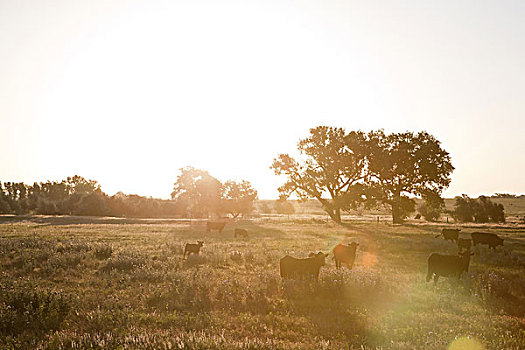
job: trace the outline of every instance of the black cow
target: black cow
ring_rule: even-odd
[[[485,244],[494,249],[499,245],[503,246],[503,241],[505,240],[501,238],[495,234],[492,233],[476,232],[471,233],[473,244],[475,246],[478,244]]]
[[[203,246],[204,242],[202,241],[197,241],[197,243],[196,244],[190,243],[186,243],[184,251],[183,258],[187,257],[186,256],[187,253],[188,257],[191,253],[196,254],[198,255],[202,246]]]
[[[470,239],[458,238],[457,244],[458,242],[458,247],[459,251],[466,250],[470,250],[472,244],[472,240]]]
[[[325,259],[328,255],[321,252],[316,253],[310,253],[310,257],[304,259],[300,259],[292,257],[288,255],[280,259],[280,275],[282,278],[307,277],[314,277],[317,281],[319,274],[320,268],[325,265]]]
[[[248,238],[248,231],[245,229],[239,228],[235,228],[234,232],[234,236],[235,238],[240,237]]]
[[[436,238],[442,235],[443,235],[444,239],[446,240],[457,241],[459,236],[459,231],[461,231],[461,229],[448,229],[444,228],[441,233],[434,237],[436,237]]]
[[[213,230],[217,230],[221,234],[226,224],[226,222],[219,222],[207,221],[206,226],[207,224],[207,232],[211,232]]]
[[[436,253],[431,254],[428,259],[428,270],[426,278],[427,283],[434,275],[434,283],[436,284],[440,276],[448,277],[449,276],[455,276],[459,279],[463,272],[468,272],[470,261],[470,257],[475,254],[467,250],[465,251],[461,252],[457,255],[444,255]]]
[[[356,256],[356,251],[358,243],[353,242],[348,245],[339,244],[333,248],[334,259],[336,264],[336,268],[340,268],[342,262],[350,269],[352,269]]]

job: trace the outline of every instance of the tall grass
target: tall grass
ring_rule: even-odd
[[[393,226],[381,224],[357,223],[349,227],[290,221],[260,226],[244,223],[250,232],[250,239],[233,239],[233,227],[228,227],[222,234],[205,232],[205,228],[197,225],[74,225],[32,227],[23,225],[0,225],[0,241],[1,331],[0,348],[79,349],[200,349],[423,349],[444,349],[457,338],[468,337],[475,339],[488,349],[516,349],[525,347],[525,296],[523,270],[525,243],[521,235],[507,238],[509,245],[494,252],[478,246],[471,262],[471,271],[460,280],[443,278],[435,285],[425,282],[426,258],[433,251],[454,253],[458,250],[453,244],[434,237],[439,228]],[[312,251],[328,251],[335,243],[345,239],[360,242],[354,269],[336,270],[330,258],[322,269],[319,280],[280,280],[277,260],[286,254],[304,258]],[[201,254],[182,259],[183,243],[205,240]]]

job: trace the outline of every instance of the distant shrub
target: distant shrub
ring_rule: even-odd
[[[118,255],[114,258],[109,258],[105,266],[103,266],[101,270],[104,272],[108,272],[114,270],[124,272],[128,272],[133,270],[133,269],[141,267],[145,265],[145,260],[143,257],[132,255],[131,256],[125,255]]]
[[[424,201],[423,203],[419,205],[418,210],[419,214],[424,217],[428,221],[434,221],[438,220],[442,213],[445,207],[443,198],[438,195],[431,194],[423,197]]]
[[[259,206],[259,210],[261,213],[268,214],[272,213],[272,209],[270,207],[267,203],[263,203]]]
[[[453,213],[456,220],[463,222],[475,222],[479,223],[496,222],[505,222],[504,206],[493,202],[487,197],[481,196],[477,199],[472,199],[466,195],[455,197],[455,208]]]
[[[11,207],[7,201],[2,197],[0,195],[0,214],[9,214],[12,212]]]
[[[407,218],[408,218],[409,215],[415,211],[415,201],[414,199],[403,196],[401,196],[399,202],[399,208],[398,206],[400,216],[403,220]]]
[[[100,244],[94,247],[94,254],[97,259],[103,260],[108,258],[111,257],[113,251],[111,246],[106,244]]]
[[[286,198],[281,198],[277,200],[276,200],[274,204],[274,208],[276,213],[281,214],[285,214],[290,215],[295,213],[295,207],[293,203],[289,201],[286,200]]]

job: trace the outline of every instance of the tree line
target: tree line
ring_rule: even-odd
[[[285,182],[279,189],[280,197],[275,204],[275,211],[290,214],[294,212],[293,205],[286,200],[293,194],[301,200],[315,199],[321,204],[324,211],[337,223],[341,223],[341,212],[385,206],[391,208],[393,223],[402,223],[416,208],[415,197],[423,198],[423,202],[417,210],[427,220],[437,220],[444,211],[444,201],[441,195],[451,182],[450,176],[454,169],[449,154],[435,137],[424,131],[418,133],[408,132],[387,134],[383,130],[346,132],[343,128],[323,126],[310,129],[309,136],[298,141],[299,155],[297,159],[287,154],[279,154],[273,161],[271,168],[276,174],[285,177]],[[97,182],[76,175],[61,181],[46,181],[31,185],[10,182],[0,183],[0,213],[26,214],[115,216],[136,217],[166,217],[170,216],[197,218],[248,215],[254,210],[254,203],[257,199],[257,192],[248,181],[220,181],[205,170],[186,167],[181,169],[174,185],[170,201],[120,193],[110,196],[104,193]],[[472,222],[505,221],[503,205],[492,203],[488,197],[481,197],[477,200],[464,196],[456,197],[455,210],[451,213],[457,221]],[[271,209],[262,207],[263,212]]]
[[[257,193],[247,181],[236,182],[230,181],[222,183],[204,171],[189,167],[181,170],[181,174],[174,185],[173,200],[165,200],[134,195],[127,195],[121,192],[111,196],[104,193],[96,180],[89,180],[77,175],[61,181],[51,181],[36,183],[29,185],[22,182],[0,182],[0,214],[79,215],[92,216],[141,217],[190,217],[197,218],[206,217],[211,214],[219,216],[229,214],[235,217],[253,212],[253,204],[257,197]]]

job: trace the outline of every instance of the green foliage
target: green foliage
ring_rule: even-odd
[[[368,167],[371,179],[382,192],[381,200],[391,205],[394,223],[402,223],[404,214],[401,201],[402,193],[422,196],[438,196],[451,183],[450,175],[454,169],[452,165],[449,153],[442,149],[438,140],[426,132],[412,133],[411,132],[386,134],[381,130],[369,132],[368,137]]]
[[[445,208],[445,204],[443,198],[439,195],[431,193],[423,196],[424,201],[418,208],[418,212],[428,221],[435,221],[439,219]]]
[[[240,182],[230,180],[223,183],[210,175],[207,171],[193,168],[192,166],[180,169],[181,173],[178,177],[174,185],[174,190],[171,195],[173,200],[182,208],[185,208],[186,214],[192,217],[206,217],[213,213],[219,217],[227,213],[235,217],[248,214],[252,212],[254,202],[257,198],[257,191],[251,186],[250,182],[244,180]]]
[[[186,207],[191,216],[196,217],[203,217],[212,214],[216,214],[220,217],[221,211],[221,199],[223,195],[223,190],[221,182],[212,176],[205,170],[196,169],[192,167],[180,168],[181,174],[177,177],[171,197]]]
[[[341,210],[347,207],[354,207],[362,201],[362,196],[354,194],[361,189],[361,184],[366,175],[365,171],[364,136],[363,132],[352,132],[347,135],[344,129],[324,126],[310,129],[310,137],[299,141],[298,146],[299,152],[305,160],[301,162],[296,160],[288,154],[280,154],[273,162],[272,167],[276,175],[284,175],[287,179],[284,185],[279,188],[280,194],[287,197],[293,194],[304,200],[311,198],[315,198],[322,204],[324,209],[335,222],[341,223]]]
[[[355,209],[362,205],[369,208],[380,202],[391,205],[394,223],[401,223],[411,209],[406,199],[406,195],[425,196],[438,196],[450,184],[450,175],[454,169],[451,163],[450,156],[433,136],[425,132],[413,133],[409,132],[386,134],[382,130],[372,131],[367,134],[360,131],[353,131],[347,134],[344,129],[321,126],[310,130],[310,137],[299,141],[298,148],[304,160],[299,161],[286,154],[280,154],[273,162],[272,167],[277,175],[285,175],[286,183],[278,189],[282,195],[288,196],[293,193],[302,199],[315,198],[322,204],[324,209],[334,221],[340,222],[340,211]]]
[[[224,194],[222,200],[224,211],[230,214],[235,218],[241,214],[244,216],[252,212],[254,208],[254,203],[257,198],[257,192],[248,181],[237,182],[233,181],[226,181],[223,185],[223,192]]]
[[[456,219],[461,222],[475,222],[479,223],[496,222],[505,222],[504,206],[493,202],[487,197],[481,196],[477,199],[472,199],[465,194],[455,198],[454,210],[453,214]]]

